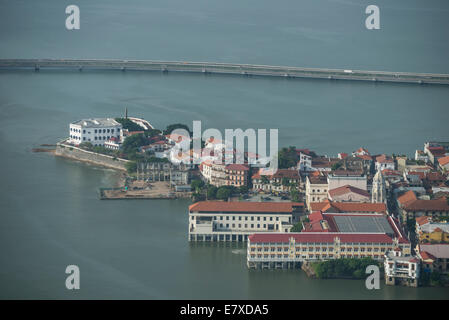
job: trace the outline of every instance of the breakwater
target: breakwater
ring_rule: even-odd
[[[173,72],[180,72],[210,74],[225,74],[249,76],[263,76],[293,78],[309,78],[335,80],[353,80],[362,81],[385,82],[411,83],[418,84],[436,84],[449,85],[449,74],[420,73],[402,72],[357,70],[341,69],[311,68],[246,64],[219,63],[207,62],[169,61],[137,60],[101,59],[0,59],[0,69],[32,69],[37,71],[42,69],[72,69],[81,71],[86,69],[101,70],[118,70],[125,71],[129,70],[144,71]]]

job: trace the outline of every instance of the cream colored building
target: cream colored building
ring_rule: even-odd
[[[210,201],[202,201],[191,205],[189,208],[189,241],[245,241],[249,235],[259,232],[270,233],[289,232],[292,226],[293,215],[302,212],[303,207],[303,203],[283,202],[232,202]]]

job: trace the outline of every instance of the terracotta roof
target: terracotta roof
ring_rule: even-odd
[[[444,181],[446,177],[439,172],[428,172],[426,175],[426,180],[431,181]]]
[[[343,195],[349,193],[355,193],[369,198],[370,196],[368,192],[362,189],[360,189],[350,185],[347,185],[332,189],[328,191],[329,195],[332,197]]]
[[[364,160],[372,160],[372,157],[369,155],[357,155],[355,156]]]
[[[245,213],[249,212],[262,213],[292,213],[295,207],[303,207],[303,203],[293,202],[233,202],[211,201],[200,201],[189,206],[189,212],[224,212]]]
[[[449,212],[449,204],[448,204],[446,199],[442,198],[438,198],[440,199],[430,200],[417,200],[409,202],[408,202],[404,205],[404,209],[408,211],[440,211]]]
[[[266,242],[277,243],[282,242],[287,244],[292,236],[297,243],[333,243],[335,238],[339,238],[341,243],[355,242],[366,243],[392,243],[393,239],[385,234],[374,233],[370,234],[364,233],[363,234],[357,233],[337,233],[331,232],[327,233],[319,232],[316,233],[312,232],[304,232],[300,233],[258,233],[250,235],[248,238],[251,243],[260,243]]]
[[[368,203],[346,202],[331,202],[327,200],[323,202],[311,202],[310,205],[312,211],[320,211],[325,212],[332,208],[337,212],[343,212],[371,213],[375,212],[380,213],[386,213],[387,209],[386,205],[383,203]]]
[[[402,205],[404,205],[408,203],[410,203],[417,200],[417,198],[415,194],[412,190],[410,190],[408,191],[399,197],[397,198],[398,202]]]
[[[420,251],[420,254],[423,260],[431,260],[435,261],[437,259],[434,256],[429,253],[425,251]]]
[[[430,255],[437,259],[441,258],[445,259],[449,259],[449,244],[423,244],[419,245],[419,250],[422,257],[422,252],[425,252]]]
[[[242,171],[248,171],[249,169],[250,168],[246,165],[242,164],[228,164],[226,167],[227,170]]]
[[[339,162],[341,160],[337,158],[327,158],[323,157],[321,158],[313,158],[312,161],[312,167],[321,168],[328,168],[332,167],[332,165]]]
[[[381,155],[376,157],[376,162],[383,163],[390,163],[394,162],[392,158],[388,156],[387,156],[384,154]]]
[[[416,217],[416,219],[415,219],[417,224],[421,226],[422,225],[429,223],[429,217],[425,216],[419,216],[421,217]]]
[[[318,176],[314,175],[310,176],[309,174],[308,178],[311,184],[323,184],[327,185],[328,184],[327,179],[327,177],[320,175]]]
[[[420,180],[421,178],[421,180],[425,178],[425,172],[412,171],[408,171],[407,173],[408,177],[410,175],[415,175],[419,177]]]
[[[449,164],[449,156],[444,156],[446,157],[439,158],[438,161],[441,166],[445,166],[445,165]]]
[[[274,178],[277,179],[284,178],[295,179],[299,179],[299,175],[297,170],[287,169],[278,169],[275,174],[270,175],[266,175],[266,177],[270,180]],[[252,176],[252,179],[260,179],[261,177],[261,170],[263,170],[264,169],[260,169],[259,171]]]
[[[381,171],[383,175],[387,177],[390,176],[401,176],[401,173],[397,170],[387,169],[385,169]]]
[[[362,147],[361,147],[355,152],[358,153],[364,152],[368,154],[369,154],[369,151],[366,149]]]

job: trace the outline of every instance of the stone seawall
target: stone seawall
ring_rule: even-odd
[[[59,156],[76,160],[110,168],[123,171],[127,171],[126,170],[125,164],[130,161],[123,159],[117,158],[112,156],[106,155],[101,154],[88,151],[66,144],[62,143],[58,143],[54,155]]]

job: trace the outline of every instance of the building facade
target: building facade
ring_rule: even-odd
[[[286,233],[272,234],[260,233],[254,234],[248,237],[247,250],[247,264],[248,268],[256,269],[291,268],[298,268],[303,261],[323,261],[344,258],[362,258],[369,257],[380,261],[384,259],[384,254],[397,248],[410,252],[410,244],[405,238],[392,238],[385,234],[335,233],[308,232],[306,233]]]
[[[348,185],[364,190],[367,190],[367,176],[360,171],[356,172],[350,171],[335,171],[327,175],[328,189],[331,190],[340,187]]]
[[[70,123],[69,130],[69,138],[67,142],[76,145],[78,145],[84,142],[89,142],[95,146],[103,146],[105,142],[109,140],[113,137],[119,140],[121,140],[122,125],[114,119],[110,118],[96,118],[94,119],[86,119],[80,120]]]
[[[289,169],[278,169],[275,174],[267,175],[261,175],[262,169],[252,176],[253,190],[257,191],[272,192],[288,192],[292,186],[293,187],[298,188],[300,181],[300,177],[297,170]]]
[[[418,281],[420,273],[420,262],[417,257],[403,254],[401,249],[396,248],[392,251],[390,251],[385,254],[384,263],[385,279],[386,285],[393,285],[402,284],[407,286],[416,287],[418,286]]]
[[[289,232],[292,226],[292,222],[295,215],[301,213],[303,209],[303,203],[283,202],[232,202],[210,201],[201,201],[189,206],[189,241],[245,241],[249,235],[260,232],[269,233]]]
[[[310,175],[306,177],[306,186],[305,190],[306,196],[306,203],[310,210],[310,203],[315,202],[321,202],[327,200],[328,196],[328,184],[326,176],[321,175],[315,176]]]

